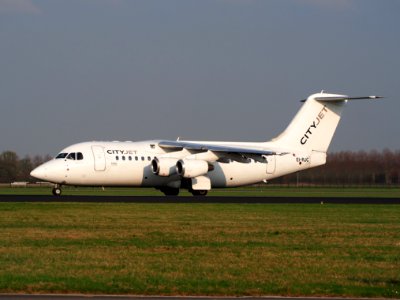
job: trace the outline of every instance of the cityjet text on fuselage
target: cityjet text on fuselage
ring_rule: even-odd
[[[109,154],[128,155],[131,155],[136,154],[136,150],[118,150],[110,149],[105,151]]]
[[[318,127],[322,120],[325,116],[328,111],[325,105],[320,112],[318,114],[316,118],[308,128],[304,135],[301,137],[300,142],[302,145],[306,144],[308,140],[312,134],[312,131]]]

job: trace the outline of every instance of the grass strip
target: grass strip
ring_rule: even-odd
[[[166,295],[219,295],[252,296],[261,295],[377,297],[400,297],[400,207],[391,205],[271,205],[243,204],[146,204],[108,203],[104,204],[68,203],[0,203],[0,292],[61,293],[84,293]]]

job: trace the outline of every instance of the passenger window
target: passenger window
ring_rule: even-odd
[[[125,156],[122,156],[122,160],[125,160]]]
[[[148,161],[152,160],[151,159],[150,155],[149,157],[148,155]]]
[[[144,161],[145,159],[144,155],[143,157],[142,155],[141,160]]]
[[[78,152],[77,155],[77,160],[83,160],[83,154],[80,152]]]
[[[119,160],[119,156],[116,156],[116,160],[118,161]]]
[[[135,156],[135,160],[138,161],[138,156]]]
[[[75,160],[76,158],[76,153],[69,153],[67,157],[66,158],[71,160]]]
[[[129,161],[133,160],[132,159],[131,155],[130,157],[129,155]]]

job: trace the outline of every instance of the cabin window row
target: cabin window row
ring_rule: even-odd
[[[152,159],[152,157],[148,156],[147,157],[143,156],[139,157],[140,156],[133,156],[135,157],[129,156],[116,156],[115,158],[117,161],[121,159],[121,160],[125,161],[126,160],[133,161],[131,160],[140,161],[138,160],[145,161],[147,159],[149,161],[153,160]]]

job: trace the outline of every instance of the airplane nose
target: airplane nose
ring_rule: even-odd
[[[47,178],[46,172],[46,168],[42,166],[39,166],[30,172],[30,174],[31,176],[41,180],[45,180],[46,176]]]

